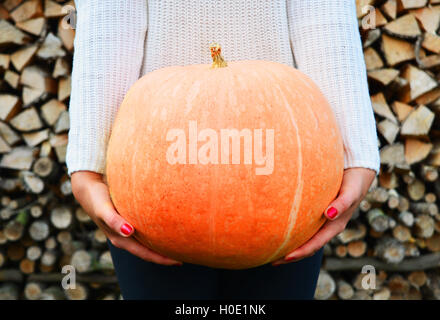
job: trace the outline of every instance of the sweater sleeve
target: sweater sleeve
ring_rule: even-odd
[[[76,171],[84,170],[104,173],[106,149],[114,118],[125,94],[133,83],[139,78],[143,55],[144,44],[147,28],[147,0],[76,0],[77,14],[76,33],[74,43],[75,50],[73,59],[71,95],[69,108],[70,122],[66,160],[69,176]]]
[[[341,0],[337,1],[321,0],[288,0],[288,11],[289,27],[291,43],[298,69],[312,78],[317,84],[327,98],[332,108],[342,135],[344,147],[344,168],[363,167],[375,170],[377,176],[380,166],[380,159],[375,121],[369,93],[365,65],[359,31],[354,0]]]

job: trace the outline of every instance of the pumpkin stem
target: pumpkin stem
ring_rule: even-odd
[[[221,54],[221,47],[219,44],[215,43],[210,45],[211,56],[213,61],[211,68],[222,68],[227,66],[227,62],[226,62]]]

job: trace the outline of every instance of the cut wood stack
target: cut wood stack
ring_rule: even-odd
[[[68,107],[70,90],[70,77],[73,49],[74,29],[70,27],[74,22],[74,5],[74,1],[28,0],[5,0],[0,3],[0,245],[0,299],[119,299],[119,290],[113,270],[110,255],[105,243],[105,237],[90,220],[73,198],[69,179],[66,173],[65,156],[69,123]],[[64,290],[60,285],[63,276],[62,267],[68,264],[76,267],[77,284],[75,289]]]
[[[357,0],[357,10],[374,112],[376,117],[381,158],[381,171],[346,230],[325,246],[325,256],[316,294],[318,299],[440,299],[440,181],[438,169],[440,165],[440,34],[440,0]],[[66,27],[65,17],[74,6],[73,1],[37,0],[4,0],[0,6],[0,299],[114,299],[120,296],[105,238],[74,199],[66,172],[65,157],[69,119],[68,110],[74,30]],[[78,286],[75,290],[61,291],[62,267],[68,264],[76,266]],[[362,269],[366,265],[376,266],[376,289],[364,289]]]
[[[360,213],[351,221],[346,229],[326,246],[323,268],[318,287],[317,299],[368,299],[377,300],[400,299],[440,299],[440,216],[439,212],[440,184],[439,174],[440,158],[440,37],[438,32],[440,25],[440,0],[357,0],[356,4],[373,107],[377,123],[381,160],[381,171],[359,207]],[[362,274],[362,268],[367,265],[374,266],[376,271],[376,289],[363,286],[370,273]]]

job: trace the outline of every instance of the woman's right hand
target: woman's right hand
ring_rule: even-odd
[[[110,198],[108,187],[104,182],[101,174],[89,171],[76,171],[71,176],[72,191],[76,199],[91,218],[104,233],[113,245],[118,248],[126,250],[144,260],[164,265],[181,265],[182,263],[159,254],[142,245],[132,236],[134,232],[134,228],[118,214]]]

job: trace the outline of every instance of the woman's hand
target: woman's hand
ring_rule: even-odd
[[[367,193],[377,173],[373,170],[365,168],[350,168],[345,170],[341,187],[337,198],[332,202],[324,213],[328,219],[321,228],[311,239],[301,246],[281,259],[272,263],[273,266],[297,261],[313,255],[317,251],[338,234],[344,230],[353,213]]]
[[[181,265],[182,263],[163,256],[155,252],[140,244],[137,240],[133,238],[134,228],[118,214],[111,201],[107,185],[104,183],[102,175],[91,171],[76,171],[71,176],[72,189],[74,196],[91,218],[105,234],[112,244],[116,247],[126,250],[142,259],[159,264],[166,265]]]

